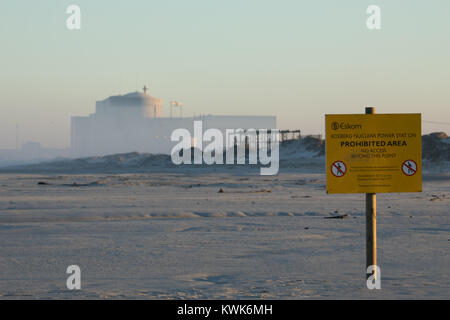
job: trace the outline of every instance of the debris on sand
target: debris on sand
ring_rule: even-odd
[[[60,186],[77,187],[85,187],[90,186],[103,185],[98,181],[93,181],[95,182],[85,183],[79,183],[75,182],[67,184],[60,184]],[[42,181],[40,181],[36,184],[39,185],[52,185],[52,184]]]
[[[432,195],[431,199],[428,201],[440,201],[445,200],[442,198],[445,198],[445,195],[441,195],[443,196],[441,197],[437,195]]]
[[[252,192],[254,193],[270,193],[273,191],[266,189],[262,189],[258,190]],[[251,191],[248,193],[252,193]]]
[[[254,193],[272,193],[272,191],[267,189],[257,189],[259,190],[243,191],[229,191],[226,193],[237,193],[241,194]],[[224,191],[221,187],[218,192],[219,193],[224,193]]]
[[[189,189],[195,187],[199,187],[203,185],[199,183],[195,184],[191,184],[185,187],[185,188]]]
[[[233,193],[270,193],[273,191],[266,189],[257,189],[259,190],[243,191],[236,191]]]
[[[68,184],[62,184],[62,186],[75,187],[85,187],[90,186],[103,185],[98,181],[93,181],[95,182],[85,183],[79,183],[75,182]]]
[[[324,219],[344,219],[348,217],[348,214],[345,214],[341,215],[327,217],[324,217]]]

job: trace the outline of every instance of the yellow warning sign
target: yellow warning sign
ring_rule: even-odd
[[[421,129],[421,114],[347,114],[345,115],[326,115],[326,153],[327,193],[380,193],[403,192],[422,192]]]

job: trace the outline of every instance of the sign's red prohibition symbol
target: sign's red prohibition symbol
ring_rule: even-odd
[[[345,163],[341,161],[335,161],[331,166],[331,173],[336,177],[341,177],[345,175],[347,169]]]
[[[402,171],[405,175],[410,176],[414,175],[417,171],[417,164],[415,161],[411,160],[406,160],[408,161],[403,162],[402,167]]]

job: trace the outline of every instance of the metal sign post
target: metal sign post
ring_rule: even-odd
[[[377,278],[376,272],[377,260],[377,246],[376,223],[376,193],[366,193],[366,271],[369,266],[374,266],[373,271],[373,279]],[[365,107],[365,114],[375,114],[375,108],[371,107]],[[368,278],[372,275],[367,272],[366,277]]]

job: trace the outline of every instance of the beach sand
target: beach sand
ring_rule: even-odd
[[[78,174],[0,174],[0,299],[123,299],[343,299],[413,299],[450,298],[450,214],[450,177],[442,174],[424,176],[423,193],[378,194],[378,263],[381,268],[381,290],[367,290],[365,279],[365,195],[326,195],[324,174],[285,172],[275,176],[244,175],[229,169],[229,172],[207,173]],[[67,290],[66,285],[66,267],[76,264],[81,268],[81,290]],[[346,219],[324,219],[347,214]]]

